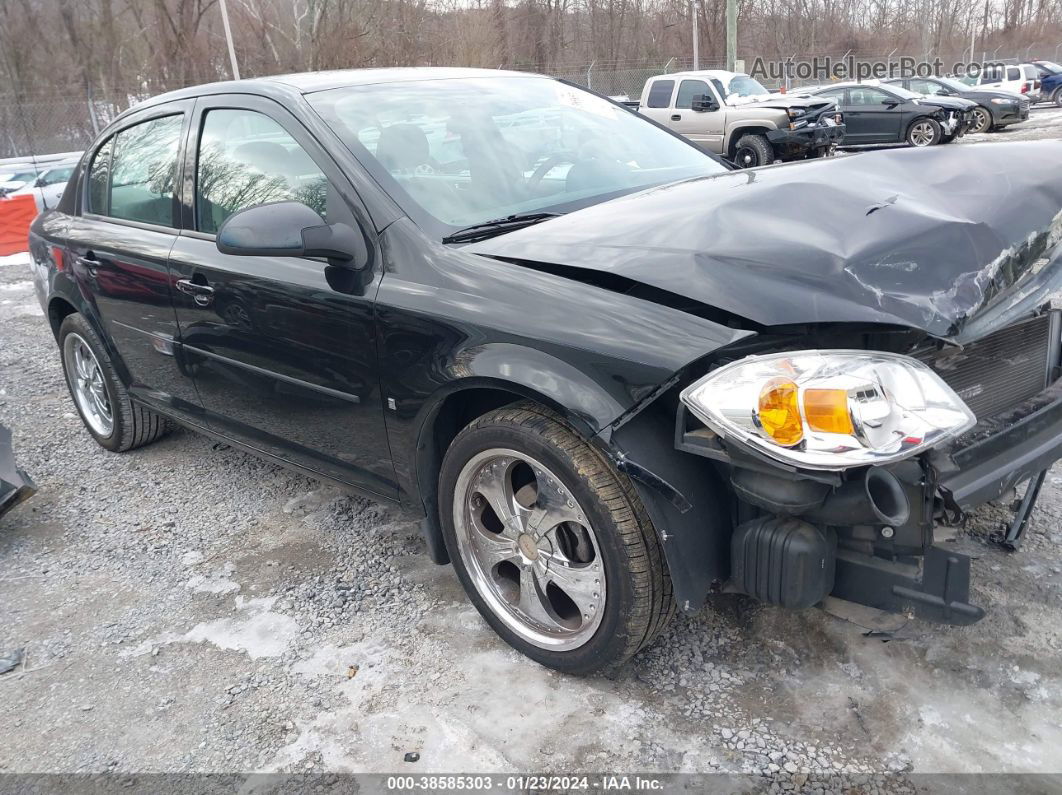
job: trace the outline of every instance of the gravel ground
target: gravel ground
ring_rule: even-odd
[[[936,772],[1062,772],[1062,547],[1062,469],[1052,472],[1023,550],[1011,555],[985,543],[1004,515],[991,508],[979,513],[956,544],[974,555],[974,601],[991,606],[987,619],[970,628],[951,628],[898,620],[884,637],[819,610],[788,612],[736,596],[719,597],[704,613],[679,617],[664,637],[613,678],[573,679],[545,670],[508,649],[468,605],[450,568],[430,565],[414,523],[390,509],[334,490],[182,430],[151,446],[122,456],[104,452],[84,432],[64,386],[56,348],[33,294],[26,258],[0,259],[0,422],[13,429],[19,462],[36,480],[40,493],[0,520],[0,651],[24,646],[28,655],[21,668],[0,677],[0,772],[302,771],[419,773],[473,771],[672,771],[771,774],[770,787],[839,789],[862,776],[892,772],[871,788],[911,789],[908,774]],[[1058,133],[1062,111],[1037,110],[1025,134]],[[997,138],[1018,139],[1020,127]]]

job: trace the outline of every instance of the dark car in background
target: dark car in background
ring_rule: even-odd
[[[930,98],[943,97],[957,97],[975,102],[977,106],[970,111],[972,119],[968,133],[982,133],[1021,122],[1028,119],[1031,104],[1028,98],[1011,92],[970,86],[952,78],[942,77],[898,78],[884,81],[885,85],[899,86],[913,92]]]
[[[972,122],[976,103],[962,98],[937,96],[925,97],[899,86],[862,83],[849,83],[807,89],[805,93],[835,98],[846,122],[845,146],[904,143],[916,147],[947,143],[964,134]]]
[[[551,78],[490,70],[384,69],[272,77],[189,88],[140,103],[114,121],[87,150],[58,208],[35,219],[30,240],[34,278],[75,404],[89,433],[107,450],[124,452],[157,440],[174,421],[296,470],[403,507],[420,520],[427,551],[437,563],[451,562],[472,603],[507,643],[543,664],[577,674],[615,666],[652,642],[678,610],[696,611],[716,592],[738,592],[790,608],[809,607],[830,596],[954,625],[978,621],[984,609],[969,602],[970,558],[937,542],[936,529],[1036,478],[1062,455],[1061,314],[1051,302],[1062,287],[1062,142],[890,151],[737,171],[670,131],[595,94]]]
[[[1062,108],[1062,66],[1052,61],[1037,60],[1030,63],[1038,70],[1041,80],[1040,92],[1041,101],[1050,101]]]

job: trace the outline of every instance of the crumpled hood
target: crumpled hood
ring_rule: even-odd
[[[726,103],[728,107],[738,108],[744,110],[764,108],[769,109],[778,109],[797,108],[805,111],[809,108],[818,108],[835,107],[837,103],[834,98],[802,94],[774,94],[772,95],[760,95],[736,98],[728,98]]]
[[[1007,144],[955,145],[884,151],[723,174],[669,185],[614,200],[467,247],[467,251],[514,260],[537,261],[612,273],[704,303],[763,325],[832,322],[871,322],[912,327],[942,338],[973,339],[1062,293],[1062,140]]]

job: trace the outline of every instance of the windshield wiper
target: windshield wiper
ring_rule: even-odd
[[[493,236],[535,224],[562,215],[561,213],[547,212],[538,212],[534,213],[515,214],[469,226],[459,230],[443,238],[441,242],[446,243],[472,242],[489,238]]]

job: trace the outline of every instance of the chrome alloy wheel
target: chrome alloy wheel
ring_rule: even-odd
[[[453,505],[455,534],[462,561],[480,596],[505,625],[527,642],[544,649],[562,651],[578,648],[590,640],[601,623],[606,599],[606,580],[599,545],[586,513],[556,475],[533,457],[510,449],[490,449],[477,454],[465,464],[457,480]]]
[[[70,333],[65,338],[63,350],[64,364],[77,404],[90,428],[101,437],[109,437],[114,426],[112,409],[105,385],[102,371],[96,357],[85,340],[76,333]]]
[[[990,114],[981,107],[977,107],[972,112],[974,120],[972,127],[971,132],[976,133],[982,133],[988,130],[991,125],[991,119]]]
[[[910,135],[910,140],[913,146],[920,147],[924,147],[934,143],[936,136],[933,126],[927,121],[917,122],[912,128]]]

